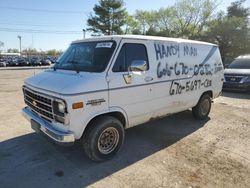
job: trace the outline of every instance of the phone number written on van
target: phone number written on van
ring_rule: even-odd
[[[169,92],[170,95],[176,95],[181,94],[185,92],[189,92],[212,86],[212,80],[206,79],[204,81],[200,80],[187,81],[186,83],[182,84],[180,82],[176,81],[172,81],[171,86]]]

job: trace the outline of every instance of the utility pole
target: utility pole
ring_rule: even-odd
[[[83,33],[83,39],[85,39],[85,35],[86,31],[85,29],[82,29]]]
[[[19,45],[20,55],[21,53],[21,38],[22,38],[19,34],[18,36],[19,41]]]

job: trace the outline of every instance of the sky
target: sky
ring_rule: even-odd
[[[83,38],[83,33],[82,29],[86,29],[87,27],[86,23],[89,13],[93,11],[94,5],[98,3],[98,0],[44,0],[40,1],[36,0],[0,0],[0,41],[4,42],[4,47],[1,47],[0,50],[5,51],[10,48],[15,48],[19,49],[19,41],[18,36],[21,36],[22,42],[22,49],[29,48],[35,48],[39,50],[46,50],[50,49],[65,50],[72,41]],[[173,5],[176,1],[160,0],[147,1],[143,0],[124,0],[126,8],[129,14],[133,14],[137,10],[157,10],[162,7],[167,7]],[[218,8],[218,10],[226,11],[226,8],[235,0],[218,0],[221,2]],[[250,6],[250,0],[248,0],[243,4],[246,6]],[[90,33],[86,33],[86,37],[90,37]]]

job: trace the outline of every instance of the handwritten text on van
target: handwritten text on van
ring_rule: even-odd
[[[157,44],[155,42],[154,46],[155,48],[156,58],[157,60],[172,56],[175,56],[180,57],[181,55],[181,53],[180,46],[177,44],[166,45],[162,44]],[[183,48],[183,56],[196,56],[198,55],[198,51],[195,47],[187,45],[184,45]]]

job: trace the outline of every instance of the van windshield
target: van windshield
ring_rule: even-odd
[[[90,72],[103,72],[107,66],[113,53],[116,46],[116,42],[114,41],[100,41],[98,42],[89,42],[75,43],[71,44],[67,50],[60,56],[57,62],[54,67],[54,69],[73,70],[79,72],[79,71]]]

